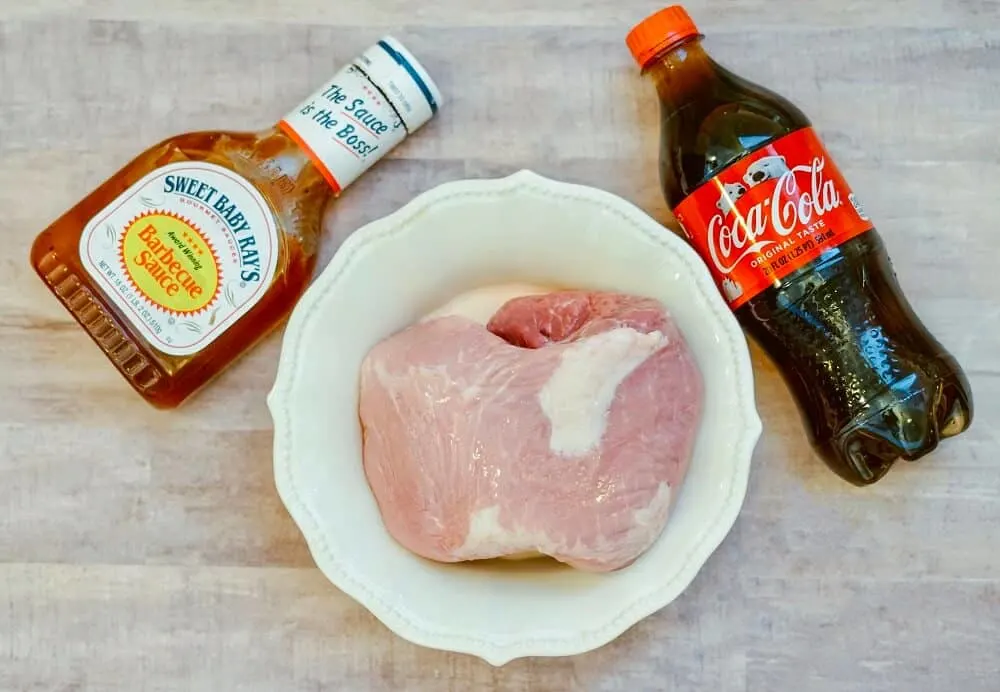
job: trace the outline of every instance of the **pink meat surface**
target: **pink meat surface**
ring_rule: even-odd
[[[360,413],[364,434],[364,468],[387,529],[398,542],[416,554],[436,561],[451,562],[540,553],[588,571],[612,571],[629,565],[652,545],[666,525],[672,500],[686,473],[702,409],[702,379],[687,344],[662,305],[649,299],[617,294],[571,291],[521,298],[508,302],[492,318],[487,327],[455,314],[418,322],[373,347],[361,369]]]

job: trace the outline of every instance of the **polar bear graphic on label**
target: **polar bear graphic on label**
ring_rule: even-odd
[[[743,179],[747,186],[751,188],[769,180],[778,179],[789,170],[784,156],[766,156],[752,163],[747,169]]]
[[[725,295],[730,302],[734,301],[744,294],[741,286],[731,278],[727,277],[722,281],[722,288]]]
[[[729,184],[724,184],[724,189],[722,194],[716,205],[719,210],[727,217],[735,207],[735,203],[746,194],[747,188],[743,185],[739,183]]]

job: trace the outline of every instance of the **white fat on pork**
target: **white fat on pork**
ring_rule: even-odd
[[[562,353],[559,365],[538,395],[539,402],[551,425],[550,448],[553,452],[565,456],[577,456],[591,452],[598,446],[604,434],[609,410],[620,385],[633,372],[654,353],[667,344],[668,340],[661,332],[642,333],[630,328],[617,328],[571,343]]]
[[[517,560],[534,558],[558,550],[559,546],[552,541],[544,531],[526,531],[522,529],[510,530],[503,527],[499,522],[500,508],[497,504],[474,512],[471,516],[466,540],[462,547],[455,551],[457,556],[476,555],[491,552],[502,554],[506,545],[532,545],[538,549],[514,554],[502,555],[503,559]]]
[[[426,315],[422,321],[448,316],[461,316],[485,326],[491,318],[504,304],[513,299],[526,296],[547,294],[553,289],[537,285],[512,283],[484,287],[464,292]]]

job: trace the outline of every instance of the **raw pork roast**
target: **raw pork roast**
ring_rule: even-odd
[[[485,326],[465,317],[453,315],[428,318],[379,343],[366,358],[361,369],[360,414],[364,432],[364,468],[388,531],[405,548],[431,560],[451,562],[541,553],[583,570],[610,571],[629,565],[654,543],[665,525],[673,496],[685,475],[701,413],[702,379],[689,349],[662,305],[649,299],[617,294],[572,291],[520,298],[507,302]]]

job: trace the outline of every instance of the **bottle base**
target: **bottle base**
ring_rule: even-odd
[[[92,291],[70,266],[62,261],[54,250],[50,250],[33,260],[33,265],[38,275],[136,392],[152,405],[159,408],[155,400],[146,395],[164,380],[165,374],[153,361],[144,355],[141,348],[115,321]]]
[[[916,374],[896,384],[895,389],[910,392],[901,399],[895,391],[889,391],[884,395],[891,400],[876,410],[860,416],[825,443],[817,447],[830,468],[842,478],[857,486],[871,485],[881,480],[898,460],[912,462],[922,459],[937,449],[941,441],[964,432],[971,425],[973,408],[969,386],[956,363],[947,363],[951,372],[959,374],[934,382],[919,382]]]

